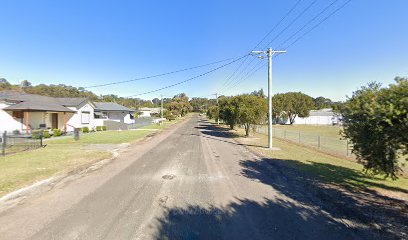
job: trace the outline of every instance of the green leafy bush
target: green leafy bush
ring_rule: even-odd
[[[43,138],[50,138],[50,134],[48,130],[44,130],[43,133]]]
[[[89,128],[87,127],[83,127],[82,130],[83,133],[89,133]]]
[[[102,126],[96,126],[96,131],[102,131]]]
[[[340,109],[343,119],[343,135],[352,142],[352,151],[356,155],[358,160],[364,165],[366,171],[376,174],[384,174],[387,178],[389,175],[392,179],[396,179],[402,170],[401,165],[403,160],[408,160],[408,120],[408,78],[400,78],[396,77],[396,83],[391,84],[387,87],[382,87],[377,83],[372,83],[354,92],[351,98],[346,101]]]
[[[107,126],[102,126],[102,130],[105,131],[107,130]]]
[[[32,130],[31,133],[31,137],[34,139],[40,139],[42,134],[42,130]]]
[[[20,134],[20,130],[16,129],[17,130],[13,130],[13,134],[15,135],[19,135]]]
[[[62,135],[62,131],[59,129],[54,129],[53,132],[53,136],[56,137],[61,136]]]
[[[170,112],[171,111],[165,110],[164,113],[164,118],[165,118],[170,121],[177,119],[175,118],[177,117]]]

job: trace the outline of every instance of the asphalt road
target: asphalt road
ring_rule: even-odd
[[[28,200],[22,204],[0,215],[0,239],[206,239],[372,239],[378,237],[372,230],[363,226],[356,226],[342,216],[341,210],[336,215],[319,206],[324,205],[322,199],[298,185],[294,187],[281,167],[266,164],[228,136],[225,132],[216,129],[198,116],[194,116],[179,126],[154,137],[148,141],[133,145],[113,162],[101,169],[63,184],[58,184],[50,191]],[[308,202],[298,195],[308,195]]]

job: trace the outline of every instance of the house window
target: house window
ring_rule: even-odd
[[[94,118],[97,119],[107,119],[107,113],[105,112],[94,112]]]
[[[89,124],[90,120],[90,112],[82,112],[81,115],[81,120],[82,124]]]
[[[13,118],[22,119],[24,116],[23,112],[19,111],[14,111],[13,110],[12,115]]]

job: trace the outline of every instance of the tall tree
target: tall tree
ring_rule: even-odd
[[[273,105],[272,112],[272,116],[273,122],[277,123],[281,122],[281,119],[288,115],[286,115],[286,110],[288,109],[285,109],[286,104],[285,101],[285,94],[279,93],[274,95],[273,94],[272,101]]]
[[[308,117],[309,115],[309,111],[313,109],[314,105],[313,98],[303,93],[299,92],[287,92],[289,93],[285,93],[284,104],[284,108],[290,122],[290,125],[294,123],[296,117]]]
[[[238,122],[238,108],[239,104],[236,98],[234,97],[225,97],[223,96],[219,98],[219,116],[221,120],[225,123],[229,125],[230,129],[234,129],[234,127]]]
[[[264,97],[253,95],[240,95],[235,97],[238,104],[238,122],[244,126],[246,134],[246,136],[249,136],[250,130],[254,125],[266,123],[265,122],[267,115],[268,107],[266,99]]]
[[[331,99],[320,96],[320,97],[315,98],[313,99],[315,107],[315,109],[331,108],[333,104],[332,100]]]
[[[397,174],[401,171],[399,159],[403,159],[407,160],[408,152],[408,120],[408,78],[396,78],[396,84],[392,84],[387,88],[382,88],[378,83],[371,83],[367,86],[355,91],[352,96],[341,106],[340,111],[343,117],[344,125],[343,135],[352,141],[352,150],[356,155],[358,160],[363,163],[365,170],[377,174],[384,174],[386,177],[397,178]]]
[[[159,107],[161,104],[161,99],[157,98],[153,98],[155,99],[152,99],[152,103],[153,103],[155,107]]]

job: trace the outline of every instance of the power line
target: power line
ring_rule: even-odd
[[[335,3],[339,1],[340,0],[335,0],[333,1],[321,11],[317,15],[312,18],[297,31],[284,41],[276,48],[279,49],[286,43],[290,40],[300,32],[311,23],[315,20],[332,7]]]
[[[100,87],[113,85],[126,83],[131,82],[144,80],[159,77],[164,76],[181,72],[190,70],[207,66],[216,64],[230,60],[236,58],[230,58],[226,59],[197,66],[186,68],[174,71],[149,76],[137,78],[135,79],[122,81],[114,82],[103,84],[96,85],[85,87],[83,88],[86,89]]]
[[[307,31],[286,47],[285,50],[297,43],[299,40],[315,29],[328,19],[339,11],[352,1],[353,0],[349,0],[347,1],[335,10],[330,14],[324,18]]]
[[[304,9],[283,29],[270,41],[266,44],[266,48],[269,45],[279,37],[286,31],[310,9],[318,0],[314,0],[314,1],[307,5],[305,9]],[[230,81],[229,84],[230,85],[231,83],[239,81],[239,80],[236,79],[241,76],[241,75],[247,68],[250,65],[254,62],[255,58],[253,58],[247,66],[247,67],[242,70],[241,71],[234,80]],[[301,1],[299,1],[295,3],[294,7],[291,8],[288,13],[284,18],[286,18],[296,7],[300,2]],[[223,88],[224,91],[228,86],[228,85]],[[281,22],[280,20],[279,24]],[[266,34],[269,35],[269,34],[270,33]],[[261,43],[263,41],[262,39]],[[256,68],[256,67],[257,66],[253,67]]]
[[[274,26],[261,40],[251,51],[255,50],[273,31],[284,21],[299,4],[302,0],[298,0],[290,9]]]
[[[310,3],[307,7],[294,18],[290,23],[269,42],[267,43],[265,47],[267,47],[275,40],[284,32],[290,27],[308,11],[318,0],[314,0],[314,1]]]
[[[234,85],[229,88],[226,92],[227,92],[233,89],[251,77],[257,72],[268,65],[262,63],[264,62],[261,61],[259,61],[250,71],[249,70],[247,74],[237,81],[236,81]],[[274,58],[278,55],[276,55],[272,57]]]
[[[215,71],[222,68],[232,64],[240,60],[248,55],[247,53],[246,55],[242,56],[241,57],[220,66],[204,73],[193,77],[182,81],[177,83],[173,84],[157,89],[141,93],[129,96],[128,97],[128,98],[147,94],[160,91],[165,89],[173,87],[184,83],[195,79],[206,75]]]
[[[287,49],[295,44],[302,38],[315,29],[320,25],[327,20],[332,16],[343,8],[353,0],[348,0],[343,4],[336,9],[330,14],[321,20],[311,28],[286,47],[283,49],[287,50]],[[279,45],[281,46],[292,38],[302,30],[313,21],[323,14],[325,12],[339,0],[334,0],[333,2],[326,7],[318,14],[310,20],[299,30],[296,33],[291,36],[281,44]],[[236,82],[229,90],[234,88],[241,83],[247,79],[263,67],[265,65],[263,65],[250,74],[249,73],[256,68],[256,64],[250,71],[248,71],[247,77],[241,80],[237,80]],[[279,56],[277,55],[278,56],[273,56],[275,57]]]
[[[257,48],[273,31],[286,19],[299,4],[302,0],[298,0],[289,10],[272,28],[252,49],[251,51]],[[221,87],[223,89],[224,89],[234,80],[230,81],[230,80],[239,70],[246,61],[248,57],[248,55],[241,63],[237,68],[227,79]],[[249,64],[249,65],[253,62],[253,58]],[[240,75],[242,71],[241,71],[239,75]]]

